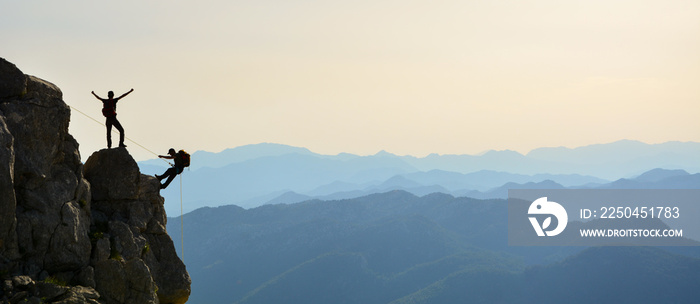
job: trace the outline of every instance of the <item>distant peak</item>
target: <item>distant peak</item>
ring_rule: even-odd
[[[667,178],[678,176],[682,176],[689,175],[687,171],[680,169],[673,170],[658,168],[647,171],[634,179],[640,181],[657,182]]]
[[[373,156],[397,156],[384,150],[382,150],[378,152]]]

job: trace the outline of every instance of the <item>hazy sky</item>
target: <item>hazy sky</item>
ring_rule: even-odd
[[[400,155],[453,154],[474,154],[490,149],[510,149],[524,153],[541,146],[576,146],[630,139],[653,143],[675,140],[700,142],[700,1],[611,1],[470,1],[466,0],[400,1],[291,1],[287,0],[195,1],[66,1],[0,0],[0,56],[16,64],[23,72],[54,82],[62,89],[66,103],[102,121],[101,103],[89,93],[93,90],[104,98],[111,89],[118,95],[134,87],[135,91],[119,103],[117,113],[128,137],[163,155],[169,147],[213,151],[253,143],[272,142],[306,147],[317,153],[334,154],[341,152],[371,155],[382,149]],[[105,128],[74,111],[70,130],[81,145],[83,159],[106,145]],[[154,157],[131,143],[129,149],[138,161]]]

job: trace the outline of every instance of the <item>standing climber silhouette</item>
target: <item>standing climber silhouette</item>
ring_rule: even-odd
[[[103,102],[103,107],[102,112],[106,119],[105,124],[107,128],[107,142],[108,148],[111,148],[112,143],[111,138],[111,130],[113,125],[120,133],[120,140],[119,147],[127,147],[124,143],[124,130],[119,122],[116,117],[116,105],[119,100],[135,90],[131,89],[131,90],[116,98],[114,98],[114,94],[112,90],[108,92],[108,99],[104,99],[96,95],[94,91],[91,92],[95,97]]]
[[[161,155],[158,156],[159,158],[172,159],[174,160],[174,165],[163,173],[163,175],[154,175],[160,181],[167,177],[166,182],[160,186],[161,189],[165,189],[177,175],[183,172],[184,168],[189,166],[190,162],[190,155],[186,152],[183,149],[176,153],[174,149],[170,148],[167,156]]]

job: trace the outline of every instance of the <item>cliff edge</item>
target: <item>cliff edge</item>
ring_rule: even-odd
[[[24,301],[35,303],[186,303],[190,293],[190,278],[165,229],[167,219],[163,206],[164,200],[159,193],[159,183],[155,178],[141,174],[135,161],[125,148],[100,150],[92,154],[85,164],[81,164],[77,141],[68,133],[70,109],[62,99],[62,92],[54,84],[23,73],[13,64],[0,57],[0,303],[15,303]]]

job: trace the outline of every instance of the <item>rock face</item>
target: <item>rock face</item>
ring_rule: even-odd
[[[97,290],[112,303],[155,303],[154,295],[156,290],[160,303],[184,303],[190,295],[190,279],[181,260],[177,257],[172,240],[166,233],[166,216],[163,205],[164,199],[159,195],[160,183],[155,177],[140,174],[137,164],[124,148],[101,150],[92,154],[84,165],[85,178],[90,182],[92,201],[92,217],[95,227],[93,234],[97,249],[92,256],[92,263],[95,268]]]
[[[70,109],[63,101],[60,89],[49,82],[24,74],[12,64],[0,57],[0,284],[0,303],[27,301],[49,303],[186,303],[190,292],[190,279],[165,229],[166,217],[163,207],[164,200],[159,194],[159,182],[153,177],[141,175],[135,161],[124,148],[96,151],[83,166],[80,160],[77,141],[68,133]]]

